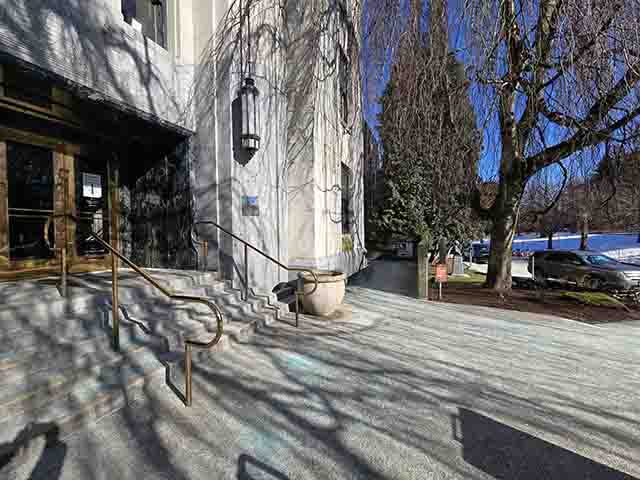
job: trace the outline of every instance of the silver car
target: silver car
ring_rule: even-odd
[[[640,289],[640,266],[621,262],[594,251],[564,250],[547,251],[537,252],[529,258],[528,271],[533,274],[535,280],[541,282],[548,280],[554,280],[567,283],[572,283],[582,287],[598,290],[606,289],[613,290],[621,290]]]

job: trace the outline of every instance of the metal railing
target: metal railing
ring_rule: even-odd
[[[287,266],[283,264],[248,242],[229,231],[215,222],[210,220],[204,220],[193,223],[194,228],[199,225],[211,225],[225,233],[234,239],[242,243],[244,247],[244,300],[247,301],[249,296],[249,282],[248,251],[251,249],[278,266],[289,272],[302,272],[310,274],[314,282],[313,288],[308,292],[304,293],[304,280],[299,273],[296,283],[295,318],[295,325],[299,328],[299,321],[300,301],[301,297],[313,294],[318,289],[318,278],[316,274],[312,269],[292,267]],[[203,246],[205,262],[209,248],[206,240],[200,242],[193,240]]]
[[[112,263],[112,304],[113,326],[113,345],[115,350],[119,351],[119,313],[118,290],[118,258],[143,278],[170,299],[203,304],[207,306],[216,315],[217,327],[215,337],[209,341],[198,341],[189,339],[185,339],[185,402],[187,406],[192,406],[192,347],[210,349],[220,341],[223,333],[223,316],[221,311],[215,303],[204,297],[183,294],[174,292],[162,285],[141,268],[136,265],[110,244],[94,232],[88,232],[89,236],[95,240],[111,253]],[[70,219],[78,224],[78,218],[71,214],[64,214],[53,214],[48,218],[44,228],[45,243],[51,250],[61,250],[61,264],[62,292],[66,297],[67,285],[67,253],[68,243],[60,249],[51,248],[48,231],[50,223],[56,218]]]

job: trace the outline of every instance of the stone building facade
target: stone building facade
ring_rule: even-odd
[[[56,270],[62,246],[66,245],[75,270],[98,269],[108,263],[108,256],[91,245],[82,229],[99,230],[137,263],[147,267],[216,269],[240,286],[246,279],[255,290],[268,291],[280,282],[290,280],[287,272],[255,253],[250,252],[246,271],[243,245],[208,222],[214,222],[286,265],[355,271],[363,265],[364,239],[362,169],[363,144],[359,65],[359,11],[348,1],[198,0],[0,0],[0,277],[13,278],[26,272]],[[238,93],[247,76],[253,79],[259,92],[257,103],[260,148],[250,159],[238,141],[241,127]],[[48,246],[40,235],[52,215],[71,210],[80,217],[79,225],[70,225],[62,218],[54,217]],[[205,259],[202,245],[205,240],[210,245]],[[39,195],[16,194],[37,191]]]

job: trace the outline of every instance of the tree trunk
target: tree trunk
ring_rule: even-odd
[[[637,213],[638,217],[637,222],[637,227],[639,231],[637,241],[637,243],[640,243],[640,194],[637,194],[638,205],[637,206]]]
[[[429,299],[428,285],[429,283],[429,243],[422,241],[417,243],[417,297],[423,299]]]
[[[515,228],[515,207],[511,212],[507,211],[500,215],[496,215],[491,232],[491,243],[488,270],[486,282],[487,287],[497,290],[501,290],[510,289],[512,284],[511,272],[512,256],[512,250]]]
[[[581,237],[580,250],[587,250],[588,248],[588,237],[589,233],[588,216],[584,213],[582,217],[581,228]]]
[[[447,246],[447,242],[446,238],[442,237],[439,241],[438,246],[439,252],[439,256],[438,263],[442,264],[446,264],[447,260],[447,255],[448,251]]]
[[[553,248],[553,232],[550,232],[548,235],[548,239],[547,248],[548,250],[552,250]]]
[[[511,272],[513,253],[512,248],[521,198],[528,179],[524,170],[523,152],[519,151],[519,147],[516,117],[516,101],[515,90],[510,91],[507,87],[506,94],[500,95],[499,114],[502,150],[500,162],[500,176],[497,196],[490,210],[492,223],[491,232],[489,263],[486,281],[486,286],[495,290],[510,290],[512,285],[512,277]]]

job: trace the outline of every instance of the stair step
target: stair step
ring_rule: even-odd
[[[73,368],[78,365],[94,365],[108,358],[114,358],[120,354],[113,351],[111,330],[102,330],[99,334],[80,341],[56,340],[45,345],[35,344],[32,348],[3,354],[0,358],[0,385],[8,384],[28,375],[33,375],[53,367]],[[132,351],[143,347],[157,351],[168,350],[168,343],[159,337],[147,335],[138,327],[122,321],[120,331],[120,350],[124,352]]]
[[[45,395],[44,401],[26,405],[11,416],[4,416],[0,421],[0,458],[16,447],[8,443],[27,425],[32,422],[43,423],[51,422],[59,428],[62,437],[71,433],[79,427],[117,410],[134,398],[139,390],[149,378],[164,373],[165,368],[156,356],[148,352],[140,352],[130,358],[103,367],[95,374],[76,379],[74,383],[61,390],[55,395]],[[4,409],[0,411],[4,414]]]
[[[142,344],[127,351],[122,355],[109,355],[99,364],[68,368],[59,365],[18,380],[16,383],[5,385],[0,393],[0,425],[3,420],[10,420],[16,416],[46,407],[49,403],[54,402],[59,397],[65,397],[74,390],[76,385],[88,381],[104,382],[111,384],[123,368],[136,368],[131,365],[139,364],[139,359],[151,355]]]
[[[0,360],[16,353],[27,352],[41,345],[47,346],[59,343],[79,343],[111,331],[111,309],[107,311],[95,312],[88,312],[50,320],[34,317],[31,323],[25,323],[18,327],[14,326],[5,330],[0,338]],[[128,327],[126,318],[121,314],[121,326]]]
[[[111,300],[111,278],[110,274],[71,275],[68,286],[68,295],[66,299],[62,297],[58,288],[59,279],[53,278],[35,281],[24,281],[0,284],[0,300],[9,307],[0,308],[0,322],[4,311],[10,314],[17,308],[31,308],[37,306],[50,314],[58,314],[71,304],[75,306],[82,305],[87,306],[87,302],[97,302],[102,304]],[[155,274],[159,283],[171,290],[179,293],[188,292],[197,295],[205,295],[205,288],[213,288],[217,285],[224,285],[221,281],[212,279],[212,275],[198,275],[191,279],[188,275],[179,276],[175,275],[171,276]],[[164,297],[163,293],[142,278],[129,273],[125,279],[120,278],[119,289],[119,297],[122,302],[129,302],[142,301],[148,298]]]
[[[240,291],[231,289],[223,290],[212,290],[214,291],[209,290],[206,292],[208,298],[221,305],[241,306],[246,307],[250,310],[254,310],[259,309],[268,304],[267,298],[255,297],[251,297],[246,301],[242,299],[242,294]]]
[[[49,301],[43,300],[39,295],[37,291],[31,293],[32,298],[30,302],[26,303],[15,303],[12,298],[0,298],[4,303],[0,308],[0,323],[7,329],[14,328],[18,328],[23,325],[35,322],[50,321],[56,318],[62,318],[66,315],[71,315],[77,313],[84,313],[88,311],[99,309],[106,309],[110,298],[106,296],[93,294],[74,295],[69,299],[60,298]]]
[[[54,282],[20,282],[15,286],[0,288],[0,301],[6,300],[0,310],[0,384],[4,386],[0,391],[0,445],[9,442],[30,422],[53,423],[60,429],[62,437],[83,425],[121,408],[137,393],[148,379],[165,373],[165,365],[182,379],[173,383],[183,388],[184,340],[210,341],[216,334],[216,319],[208,307],[202,304],[172,301],[129,271],[123,270],[120,279],[119,295],[121,310],[121,352],[113,352],[111,344],[111,273],[81,275],[71,283],[67,300],[60,297]],[[281,303],[270,304],[268,297],[252,297],[246,302],[242,300],[241,291],[232,289],[230,283],[219,281],[216,273],[151,271],[152,276],[175,292],[206,296],[221,308],[225,322],[223,339],[212,349],[193,349],[194,362],[206,362],[233,343],[246,341],[255,330],[274,321]],[[0,447],[0,459],[5,451],[11,444]]]

